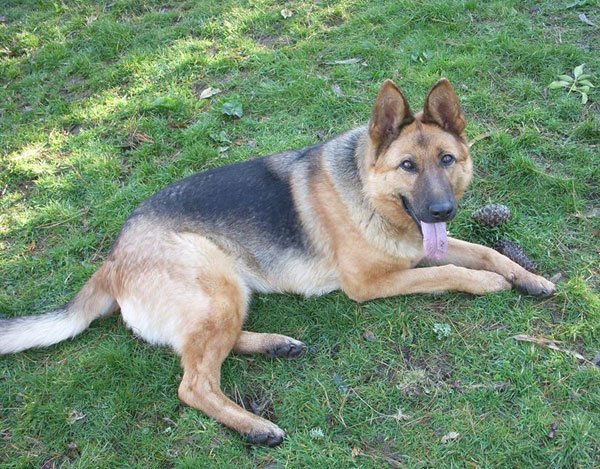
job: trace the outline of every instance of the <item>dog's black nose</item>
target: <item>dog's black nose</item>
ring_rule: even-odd
[[[447,221],[453,215],[454,209],[454,204],[450,201],[441,201],[432,203],[429,207],[429,213],[434,220],[438,221]]]

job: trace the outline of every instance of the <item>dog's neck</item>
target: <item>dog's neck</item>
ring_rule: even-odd
[[[420,257],[422,249],[422,235],[417,227],[411,219],[406,225],[398,226],[394,224],[380,213],[376,209],[362,189],[367,176],[369,152],[373,151],[366,126],[352,130],[344,145],[352,145],[352,151],[338,151],[334,148],[329,148],[323,151],[322,166],[348,210],[348,215],[359,229],[365,234],[365,238],[375,242],[379,248],[399,257]],[[334,145],[338,143],[334,140],[327,145]],[[359,155],[368,155],[363,158]]]

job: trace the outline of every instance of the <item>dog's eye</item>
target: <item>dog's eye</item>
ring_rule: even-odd
[[[454,163],[455,159],[455,158],[453,155],[449,154],[444,154],[441,159],[441,161],[442,165],[447,166],[449,166]]]
[[[399,166],[403,169],[407,171],[415,171],[416,169],[416,167],[412,160],[407,159],[402,161]]]

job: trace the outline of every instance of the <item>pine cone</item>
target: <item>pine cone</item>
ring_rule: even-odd
[[[513,261],[520,265],[528,271],[535,272],[537,268],[533,261],[527,256],[521,247],[517,244],[509,240],[503,240],[494,244],[493,248]]]
[[[481,208],[472,213],[472,218],[482,225],[488,227],[493,227],[501,224],[510,219],[510,210],[507,206],[498,204],[491,204]]]

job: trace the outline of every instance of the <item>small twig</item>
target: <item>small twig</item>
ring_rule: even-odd
[[[476,436],[475,428],[474,426],[473,415],[470,409],[469,403],[467,400],[467,413],[469,417],[470,421],[470,423],[473,435]]]
[[[241,395],[238,388],[237,383],[234,383],[234,393],[233,391],[234,396],[234,400],[238,402],[240,406],[241,407],[245,410],[247,410],[245,405],[244,400]]]
[[[324,392],[327,407],[333,412],[328,395],[328,394],[325,387],[324,386],[317,378],[315,378],[316,382],[320,385]]]
[[[468,346],[468,344],[464,337],[451,319],[447,317],[446,319],[448,320],[458,335],[465,345],[466,346]]]
[[[86,183],[88,183],[88,182],[80,173],[73,164],[69,164],[69,166],[75,173],[77,177],[81,180]]]
[[[397,421],[402,420],[398,417],[398,413],[394,415],[389,414],[385,414],[376,410],[363,399],[357,391],[352,388],[349,388],[349,392],[353,392],[358,398],[358,399],[366,405],[370,410],[378,415],[378,417],[371,417],[371,421],[375,420],[373,419],[389,418],[393,419]],[[410,418],[409,416],[406,417]]]
[[[344,394],[344,397],[341,404],[338,412],[340,420],[342,424],[346,429],[347,427],[347,426],[343,417],[343,409],[346,402],[350,393],[349,391]]]
[[[490,132],[484,132],[480,134],[479,134],[469,141],[469,148],[470,148],[476,143],[481,140],[488,138],[492,135],[491,134]]]
[[[420,417],[405,423],[404,426],[407,426],[416,424],[424,420],[431,419],[431,416],[427,415],[425,415]]]
[[[88,213],[91,208],[91,204],[87,206],[87,207],[80,210],[75,214],[70,217],[67,218],[56,222],[39,225],[35,228],[53,228],[62,224],[67,223]]]

